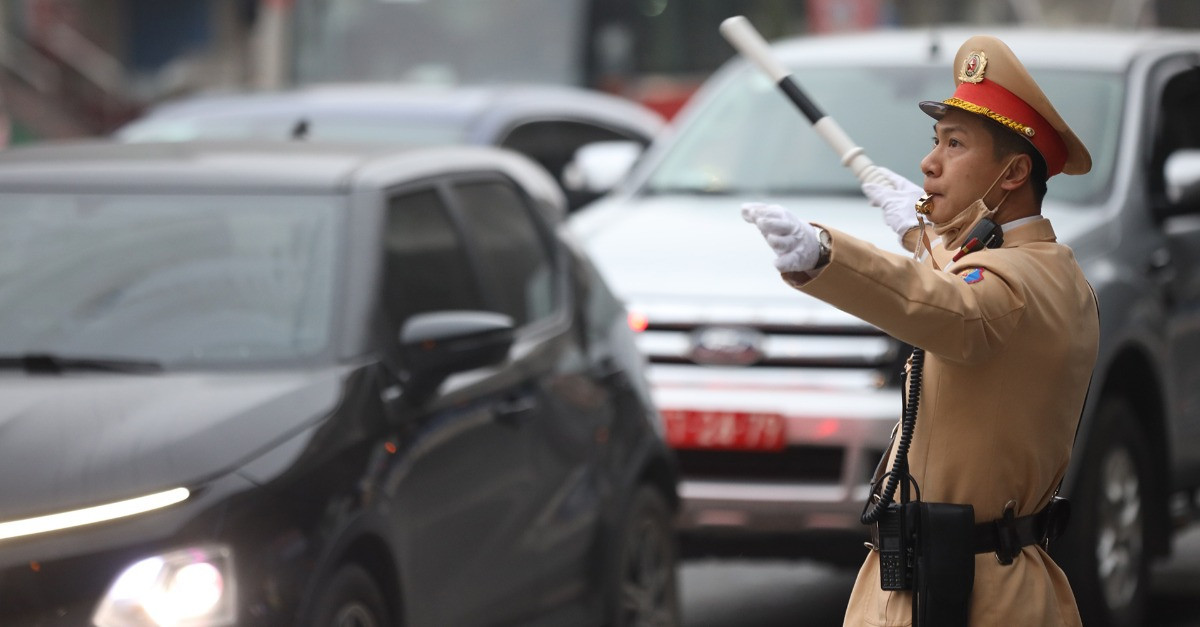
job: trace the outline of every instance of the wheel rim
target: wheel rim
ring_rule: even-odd
[[[355,602],[351,602],[343,607],[335,614],[332,627],[379,627],[379,623],[374,615],[368,607],[361,603]]]
[[[671,547],[665,531],[651,520],[644,520],[639,525],[636,532],[630,541],[625,554],[620,596],[621,625],[629,627],[674,627],[674,577]]]
[[[1121,608],[1130,604],[1140,584],[1143,547],[1142,501],[1136,464],[1127,448],[1118,446],[1109,452],[1102,466],[1099,503],[1096,553],[1099,578],[1110,608]]]

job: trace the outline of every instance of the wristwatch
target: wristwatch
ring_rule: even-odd
[[[821,268],[829,263],[831,256],[832,239],[830,233],[824,228],[817,226],[818,241],[819,245],[818,256],[816,268]]]

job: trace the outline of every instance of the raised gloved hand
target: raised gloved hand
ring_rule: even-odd
[[[904,177],[886,168],[875,166],[892,183],[893,187],[871,183],[862,183],[862,190],[873,206],[882,208],[885,223],[901,238],[911,229],[919,226],[915,206],[920,197],[924,194],[924,190]]]
[[[741,205],[742,219],[755,225],[777,256],[774,262],[776,268],[781,272],[806,271],[816,267],[819,256],[819,239],[815,228],[807,222],[801,221],[781,206],[761,203],[749,203]]]

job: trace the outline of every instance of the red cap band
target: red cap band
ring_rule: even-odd
[[[987,116],[1007,126],[1028,139],[1035,147],[1046,161],[1049,177],[1061,173],[1067,158],[1067,147],[1060,135],[1037,111],[1011,92],[994,81],[983,79],[980,83],[963,82],[959,84],[953,96],[945,104]]]

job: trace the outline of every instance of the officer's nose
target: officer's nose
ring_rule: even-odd
[[[940,174],[940,170],[937,166],[937,161],[935,157],[936,147],[922,159],[919,165],[921,171],[925,176],[927,178],[934,178]]]

